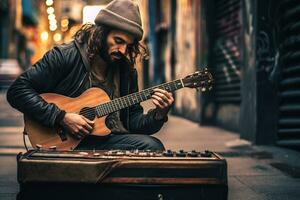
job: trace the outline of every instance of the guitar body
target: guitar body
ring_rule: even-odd
[[[29,139],[31,143],[34,148],[41,145],[42,148],[48,148],[55,147],[60,150],[70,150],[75,148],[79,144],[81,140],[77,139],[73,136],[69,134],[63,134],[67,138],[62,139],[59,128],[52,128],[46,127],[31,119],[26,115],[24,116],[25,124],[25,131],[27,132]],[[74,98],[67,97],[62,95],[51,93],[45,93],[40,95],[46,102],[55,104],[61,109],[67,112],[80,114],[79,113],[82,109],[88,107],[94,107],[100,104],[105,103],[110,101],[109,97],[105,91],[99,88],[90,88],[78,97]],[[110,129],[107,128],[105,122],[106,116],[98,118],[96,116],[94,119],[94,128],[91,135],[105,136],[111,133]]]

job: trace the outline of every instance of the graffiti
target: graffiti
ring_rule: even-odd
[[[274,52],[274,48],[273,50],[270,43],[270,37],[268,33],[266,31],[262,30],[260,30],[258,35],[257,38],[257,55],[256,53],[257,59],[256,57],[257,61],[258,70],[264,70],[269,76],[272,71],[274,67],[275,62],[275,58],[276,52]]]
[[[265,73],[270,81],[274,81],[278,73],[279,67],[278,61],[279,57],[279,53],[278,44],[279,41],[277,37],[278,31],[278,14],[280,6],[279,6],[278,2],[274,2],[269,0],[262,4],[265,8],[266,12],[261,11],[261,15],[258,18],[258,30],[256,42],[256,50],[257,70]]]

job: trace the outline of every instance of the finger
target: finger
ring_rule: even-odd
[[[89,124],[86,120],[82,125],[82,127],[86,129],[90,132],[92,129],[93,131],[94,124]]]
[[[80,133],[84,135],[85,137],[85,135],[89,135],[90,133],[90,131],[84,127],[82,127],[82,130],[81,128]]]
[[[167,93],[167,91],[159,88],[156,88],[152,91],[157,92],[155,91],[163,93]]]
[[[165,108],[164,107],[160,102],[155,99],[152,99],[153,104],[157,107],[161,109]]]
[[[76,131],[72,131],[71,134],[71,135],[77,139],[82,139],[83,137],[83,136],[80,132],[79,134],[79,130],[74,130]]]
[[[171,97],[168,101],[169,105],[172,105],[174,101],[174,99],[172,95]]]
[[[154,88],[154,93],[159,93],[164,95],[169,99],[173,97],[173,94],[165,90],[164,90],[157,88],[155,90]]]
[[[170,101],[169,100],[169,97],[163,93],[157,92],[156,92],[153,94],[158,96],[166,102]]]
[[[152,98],[154,98],[159,101],[163,102],[163,99],[159,96],[155,94],[154,95],[153,93]]]
[[[156,107],[160,108],[161,109],[165,108],[155,99],[152,99],[152,101]]]
[[[89,119],[84,116],[81,117],[91,126],[95,125],[94,124],[94,121],[89,120]]]
[[[72,134],[73,137],[79,140],[83,138],[84,137],[80,135],[75,133],[76,134]]]
[[[156,99],[162,106],[167,107],[168,105],[168,103],[167,103],[160,97],[154,94],[154,95],[151,96]]]
[[[80,129],[79,134],[84,136],[89,135],[90,131],[83,126],[79,129],[79,131]]]
[[[88,123],[84,125],[83,125],[86,130],[90,133],[93,129],[92,125],[91,127]]]
[[[173,94],[172,96],[172,93],[162,90],[164,92],[158,92],[164,95],[169,99],[172,98]]]
[[[157,92],[164,94],[169,98],[171,98],[172,95],[173,97],[172,93],[169,92],[165,90],[158,88],[156,88],[152,91]]]

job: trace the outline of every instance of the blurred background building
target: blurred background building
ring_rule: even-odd
[[[144,88],[183,77],[207,66],[214,76],[215,83],[212,91],[204,93],[189,89],[183,89],[175,93],[175,105],[171,113],[198,122],[202,125],[216,126],[236,132],[241,138],[246,139],[255,144],[269,144],[300,147],[300,97],[300,38],[300,3],[296,0],[267,0],[263,1],[255,0],[135,0],[140,6],[145,34],[144,42],[150,50],[150,60],[143,60],[137,67],[140,77],[140,88]],[[83,23],[92,22],[95,15],[110,1],[106,0],[0,0],[0,63],[4,63],[8,60],[16,60],[20,67],[24,70],[41,58],[45,52],[55,45],[70,41],[73,35]]]
[[[300,147],[300,120],[299,116],[300,102],[299,97],[300,93],[299,42],[299,33],[300,5],[298,0],[269,0],[265,1],[253,0],[163,0],[150,0],[141,2],[145,4],[143,12],[147,13],[148,30],[145,39],[149,46],[152,54],[150,61],[143,66],[145,84],[156,84],[161,82],[183,77],[187,74],[207,66],[213,72],[215,80],[214,89],[210,92],[201,94],[189,89],[178,91],[176,95],[176,101],[173,113],[198,122],[203,125],[217,126],[237,132],[241,138],[246,139],[255,144],[274,144],[293,147]]]

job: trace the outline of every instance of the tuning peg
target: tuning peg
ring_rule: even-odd
[[[202,90],[200,91],[205,92],[206,90],[206,88],[204,87],[200,89]]]

